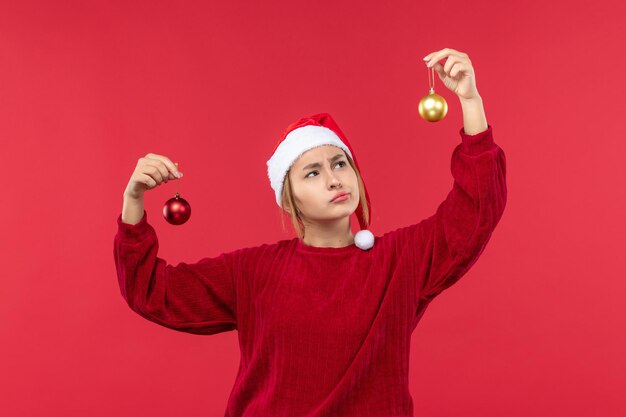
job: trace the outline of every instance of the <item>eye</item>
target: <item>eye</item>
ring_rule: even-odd
[[[342,164],[341,167],[343,167],[347,164],[346,163],[345,161],[339,161],[334,165]],[[306,174],[305,178],[309,178],[310,174],[316,173],[319,171],[312,171],[307,174]]]

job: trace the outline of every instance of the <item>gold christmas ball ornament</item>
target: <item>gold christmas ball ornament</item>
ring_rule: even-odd
[[[433,87],[431,87],[428,94],[423,97],[419,102],[418,109],[420,116],[425,120],[429,122],[436,122],[441,120],[447,115],[448,107],[446,100],[440,95],[435,92]]]

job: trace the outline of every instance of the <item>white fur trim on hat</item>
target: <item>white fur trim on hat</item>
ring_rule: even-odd
[[[281,196],[285,175],[295,161],[305,152],[313,148],[324,145],[333,145],[343,149],[351,158],[352,155],[349,149],[331,129],[322,126],[312,125],[307,125],[295,129],[288,133],[284,139],[278,146],[274,153],[267,162],[267,171],[271,186],[275,192],[276,202],[281,208]]]

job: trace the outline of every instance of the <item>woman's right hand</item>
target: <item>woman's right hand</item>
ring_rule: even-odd
[[[155,188],[163,182],[167,183],[170,179],[178,179],[184,175],[177,168],[178,163],[174,163],[166,156],[149,153],[147,155],[138,159],[137,165],[131,177],[124,193],[125,196],[136,199],[142,198],[145,191]]]

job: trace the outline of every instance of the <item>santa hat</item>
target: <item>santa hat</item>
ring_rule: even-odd
[[[319,113],[298,120],[287,127],[280,137],[271,157],[267,162],[267,171],[271,186],[274,191],[277,204],[282,208],[281,197],[285,176],[292,165],[303,153],[313,148],[324,145],[334,145],[345,151],[352,159],[355,165],[360,171],[355,154],[348,140],[329,113]],[[354,237],[356,246],[364,250],[370,249],[374,243],[374,236],[366,227],[362,202],[365,196],[369,210],[369,217],[371,222],[371,205],[368,193],[364,184],[365,195],[360,197],[360,201],[355,212],[362,230],[356,233]]]

